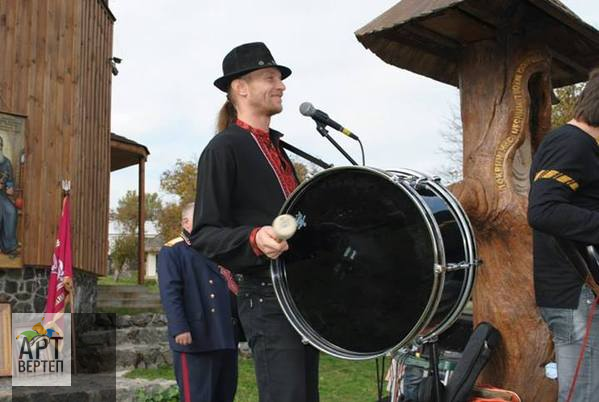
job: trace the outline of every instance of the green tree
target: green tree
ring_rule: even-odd
[[[452,107],[450,117],[445,120],[446,126],[441,133],[441,141],[437,152],[444,156],[444,162],[442,166],[433,173],[441,178],[443,184],[453,183],[462,179],[463,159],[463,135],[461,117],[459,111],[456,107]]]
[[[136,191],[130,189],[123,197],[118,200],[116,209],[112,210],[110,214],[111,220],[117,222],[123,228],[125,233],[136,233],[138,228],[139,206],[139,199]],[[145,198],[146,204],[145,217],[147,221],[156,221],[162,207],[162,201],[157,193],[147,193]]]
[[[172,202],[165,204],[159,217],[157,223],[158,230],[165,241],[167,241],[176,237],[181,233],[181,221],[182,205],[179,203]]]
[[[173,168],[166,170],[161,174],[160,187],[163,192],[174,197],[176,201],[165,203],[157,220],[158,231],[163,237],[166,240],[176,237],[181,231],[181,214],[183,206],[195,200],[196,191],[197,171],[196,163],[190,160],[186,161],[177,159]]]
[[[318,172],[321,169],[317,166],[309,162],[301,162],[296,159],[292,158],[292,162],[297,176],[300,183],[301,183]]]
[[[178,158],[173,168],[165,171],[161,174],[160,185],[161,190],[169,194],[177,196],[179,199],[179,203],[186,204],[195,200],[197,170],[196,163],[192,161],[184,161]]]
[[[114,267],[114,279],[118,280],[119,276],[126,270],[126,267],[137,267],[139,262],[137,250],[138,239],[135,234],[126,233],[118,236],[115,240],[112,246],[111,254],[110,254],[112,266]]]
[[[118,200],[117,207],[110,212],[110,219],[118,224],[121,234],[117,236],[111,250],[111,258],[114,269],[114,276],[116,281],[126,267],[138,267],[138,242],[139,198],[136,191],[130,190],[122,197]],[[156,222],[162,210],[162,202],[157,193],[147,193],[145,198],[146,204],[146,221]]]
[[[556,89],[555,93],[560,102],[552,107],[551,123],[553,128],[555,128],[565,124],[574,117],[574,111],[576,103],[585,85],[581,83],[568,86]]]

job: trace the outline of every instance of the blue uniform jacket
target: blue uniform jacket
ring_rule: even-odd
[[[179,237],[166,243],[159,252],[157,266],[161,301],[167,317],[168,325],[169,343],[172,350],[180,352],[201,352],[237,348],[232,310],[232,298],[225,279],[221,274],[218,266],[186,244],[183,238]],[[192,336],[192,344],[183,346],[175,343],[175,336],[186,331],[190,331]]]

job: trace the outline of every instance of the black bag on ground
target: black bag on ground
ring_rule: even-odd
[[[465,348],[445,389],[444,402],[466,402],[474,386],[476,379],[490,358],[493,352],[496,348],[500,340],[500,335],[496,328],[486,322],[481,322],[475,329],[468,341]]]
[[[418,392],[418,398],[416,402],[428,402],[435,401],[435,378],[429,375],[428,377],[424,378],[420,385]],[[439,381],[439,386],[441,399],[444,399],[445,391],[443,383]]]

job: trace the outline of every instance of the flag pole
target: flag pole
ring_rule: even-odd
[[[70,225],[70,191],[71,183],[67,180],[62,180],[61,185],[63,192],[62,209],[58,226],[57,237],[56,243],[52,257],[52,264],[48,281],[48,285],[46,306],[44,312],[47,314],[55,314],[54,321],[61,319],[65,312],[67,303],[70,303],[71,313],[71,335],[72,339],[71,354],[71,358],[73,370],[70,371],[76,374],[77,370],[76,365],[76,342],[75,338],[76,334],[75,327],[74,284],[72,260],[71,232]]]
[[[75,299],[75,293],[74,272],[70,284],[66,284],[65,289],[69,292],[68,297],[68,301],[70,306],[71,318],[71,354],[73,374],[77,375],[76,345],[75,314],[75,307],[74,303]],[[70,180],[62,180],[61,184],[63,192],[63,199],[70,196],[70,190],[71,184]]]
[[[74,304],[75,296],[75,291],[74,280],[69,291],[69,301],[71,313],[71,329],[72,343],[71,341],[72,348],[71,355],[73,363],[73,374],[77,376],[77,371],[76,348],[76,342],[75,319],[75,308]]]

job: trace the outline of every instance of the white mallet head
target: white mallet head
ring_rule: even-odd
[[[275,232],[276,237],[280,240],[287,240],[293,236],[297,228],[297,224],[296,220],[293,216],[288,214],[280,215],[275,218],[272,224],[273,231]]]

